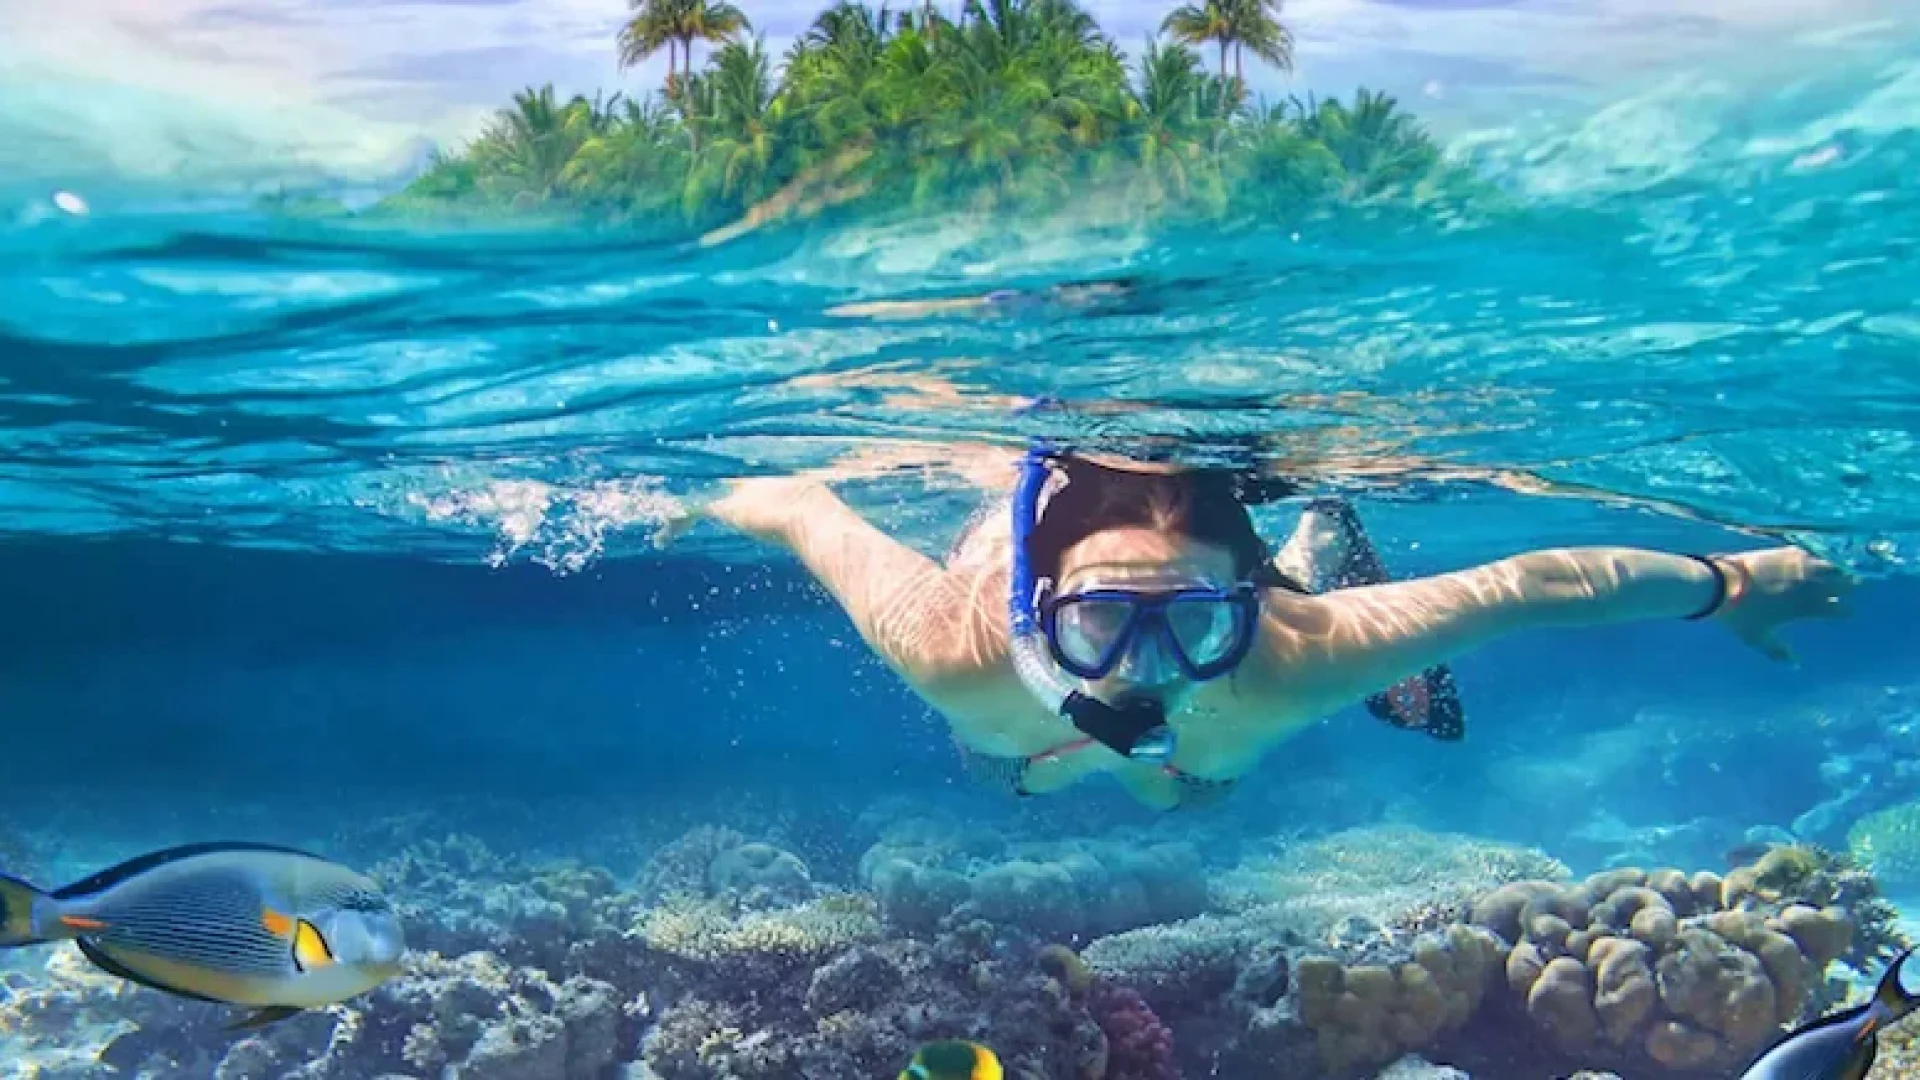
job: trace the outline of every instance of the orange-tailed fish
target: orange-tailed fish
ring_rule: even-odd
[[[961,1040],[941,1040],[922,1046],[904,1071],[899,1074],[898,1080],[1003,1080],[1002,1066],[993,1051],[977,1043]]]
[[[250,1007],[256,1011],[232,1026],[255,1027],[363,994],[397,973],[404,946],[402,928],[390,903],[373,880],[322,858],[292,849],[250,843],[210,843],[173,848],[136,858],[50,893],[0,874],[0,949],[72,940],[91,962],[110,974],[183,997]]]
[[[1909,949],[1897,958],[1882,977],[1871,1001],[1805,1024],[1777,1042],[1742,1074],[1741,1080],[1863,1080],[1875,1061],[1878,1034],[1911,1012],[1920,1002],[1920,998],[1902,987],[1899,973],[1913,950]]]

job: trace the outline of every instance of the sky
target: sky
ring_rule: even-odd
[[[58,179],[62,174],[106,173],[127,177],[216,178],[265,173],[382,177],[413,168],[432,145],[456,148],[520,87],[551,82],[561,94],[651,90],[663,81],[665,57],[621,72],[611,43],[627,14],[625,0],[59,0],[55,3],[0,1],[0,175]],[[1522,110],[1597,109],[1609,99],[1682,71],[1771,79],[1812,53],[1872,44],[1915,24],[1913,0],[1284,0],[1283,17],[1296,34],[1296,69],[1249,73],[1256,94],[1347,94],[1362,85],[1389,90],[1443,133],[1470,131]],[[1123,48],[1137,53],[1174,0],[1082,0]],[[778,56],[824,3],[738,0],[773,53]]]

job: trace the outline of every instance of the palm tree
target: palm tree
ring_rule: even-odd
[[[1245,86],[1242,59],[1243,48],[1254,52],[1257,58],[1284,72],[1293,71],[1293,34],[1280,20],[1280,0],[1227,0],[1228,15],[1234,29],[1235,79],[1238,94],[1245,95]]]
[[[818,17],[806,35],[797,41],[788,54],[784,91],[811,126],[810,134],[823,152],[845,144],[863,141],[879,123],[885,109],[882,91],[882,61],[892,39],[893,20],[885,7],[876,11],[851,0],[844,0]]]
[[[1201,127],[1200,113],[1205,76],[1198,57],[1186,45],[1176,42],[1170,48],[1151,40],[1139,64],[1140,83],[1133,100],[1138,119],[1134,145],[1151,201],[1163,200],[1168,188],[1185,197],[1190,187],[1189,156],[1195,145],[1194,137]]]
[[[621,70],[641,64],[664,47],[669,51],[669,67],[664,88],[670,98],[674,92],[678,41],[671,18],[670,0],[629,0],[634,15],[622,28],[618,36],[619,59]]]
[[[562,106],[550,83],[537,90],[528,88],[515,94],[512,108],[499,111],[472,151],[485,172],[493,175],[515,204],[540,205],[559,195],[566,167],[580,147],[606,127],[610,115],[599,106],[578,95]]]
[[[1183,44],[1195,46],[1211,42],[1217,43],[1219,51],[1219,74],[1222,81],[1226,79],[1229,46],[1236,36],[1236,31],[1228,16],[1224,0],[1204,0],[1203,5],[1187,4],[1176,9],[1164,19],[1161,30]]]
[[[1356,98],[1272,109],[1248,107],[1243,57],[1290,69],[1295,41],[1279,18],[1281,0],[1181,0],[1134,71],[1078,0],[832,0],[779,65],[771,62],[733,0],[627,0],[630,13],[617,37],[623,69],[668,52],[666,94],[644,102],[557,100],[551,87],[523,91],[462,154],[441,159],[397,200],[407,212],[460,206],[545,212],[573,209],[662,225],[731,222],[701,237],[716,243],[775,221],[806,217],[857,199],[877,208],[1046,208],[1119,180],[1138,202],[1176,213],[1312,214],[1328,198],[1386,199],[1470,193],[1468,177],[1443,165],[1437,145],[1388,96],[1362,91]],[[690,62],[696,41],[719,46],[699,71]]]
[[[1351,109],[1334,100],[1303,105],[1295,103],[1301,115],[1300,127],[1304,134],[1326,147],[1340,161],[1349,189],[1365,196],[1414,179],[1431,169],[1439,161],[1438,149],[1410,116],[1398,110],[1398,101],[1386,94],[1360,89]]]
[[[686,169],[685,135],[661,105],[624,101],[624,114],[612,119],[602,130],[578,147],[561,176],[568,186],[589,201],[635,213],[678,201],[678,184]]]
[[[783,115],[763,44],[758,39],[747,45],[729,41],[715,56],[711,68],[703,74],[703,123],[710,137],[698,153],[686,185],[687,209],[695,211],[719,197],[743,203],[757,201],[767,195],[779,146],[775,133]]]
[[[1293,34],[1280,22],[1280,0],[1205,0],[1200,5],[1186,4],[1168,15],[1161,28],[1186,45],[1216,43],[1219,49],[1219,76],[1224,83],[1228,79],[1227,59],[1230,48],[1234,57],[1234,97],[1244,96],[1243,49],[1251,49],[1258,58],[1284,71],[1292,71]]]
[[[671,10],[670,25],[682,44],[683,60],[687,74],[691,75],[691,57],[694,40],[699,40],[711,44],[721,44],[733,41],[743,32],[751,29],[750,21],[738,7],[723,0],[663,0]]]
[[[1339,158],[1312,132],[1306,119],[1297,119],[1285,104],[1257,112],[1245,123],[1236,127],[1235,152],[1225,158],[1235,179],[1236,202],[1258,213],[1286,215],[1340,183],[1343,171]]]

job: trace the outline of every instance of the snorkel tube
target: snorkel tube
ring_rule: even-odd
[[[1039,701],[1089,736],[1132,760],[1162,763],[1170,759],[1175,749],[1175,734],[1166,723],[1164,705],[1149,699],[1110,705],[1080,691],[1052,664],[1038,619],[1038,584],[1032,569],[1027,543],[1039,515],[1039,502],[1055,452],[1045,444],[1036,442],[1025,455],[1012,501],[1012,558],[1008,608],[1013,664],[1023,682]]]

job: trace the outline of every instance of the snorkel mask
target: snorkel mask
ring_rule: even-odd
[[[1027,453],[1013,497],[1013,548],[1009,603],[1013,661],[1021,679],[1040,701],[1090,737],[1134,760],[1163,763],[1172,758],[1177,740],[1167,722],[1169,686],[1190,690],[1192,685],[1227,675],[1246,657],[1255,637],[1260,609],[1259,586],[1247,583],[1223,587],[1185,583],[1169,588],[1093,588],[1056,595],[1052,580],[1036,580],[1027,544],[1039,517],[1039,501],[1056,453],[1041,443]],[[1084,691],[1073,680],[1099,680],[1118,671],[1129,681],[1151,687],[1153,692],[1129,695],[1110,703]]]

